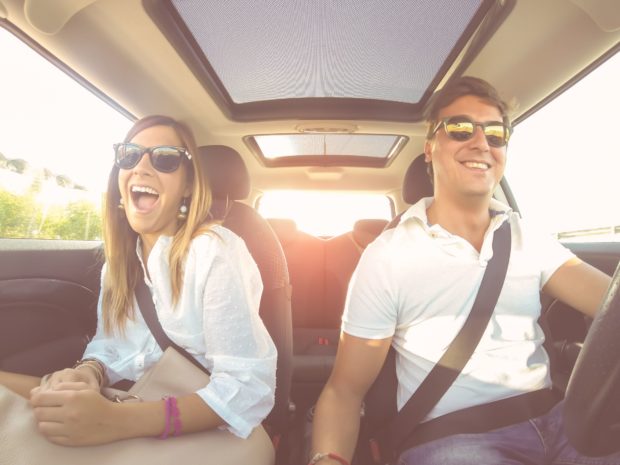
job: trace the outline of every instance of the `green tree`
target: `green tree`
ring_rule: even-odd
[[[35,203],[32,195],[23,196],[19,196],[5,190],[0,189],[0,237],[15,238],[31,237],[29,228],[33,219],[39,215],[40,210]]]
[[[98,208],[89,201],[76,201],[63,206],[59,205],[44,206],[36,201],[38,189],[35,182],[32,187],[26,195],[20,196],[0,188],[0,237],[7,238],[35,238],[81,240],[101,240],[102,233],[101,216]]]
[[[83,240],[94,240],[101,239],[101,220],[100,213],[92,203],[85,201],[79,201],[70,203],[63,207],[59,206],[51,207],[41,222],[41,227],[38,236],[43,238],[58,239]]]

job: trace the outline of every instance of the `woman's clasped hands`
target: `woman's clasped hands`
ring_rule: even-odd
[[[118,432],[112,425],[111,419],[116,405],[100,394],[100,387],[94,371],[86,368],[60,370],[42,379],[41,385],[31,390],[30,402],[39,431],[52,443],[69,446],[79,446],[101,444],[107,443],[119,439]]]

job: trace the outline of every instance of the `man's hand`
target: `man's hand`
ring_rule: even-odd
[[[374,381],[382,367],[391,344],[391,337],[378,340],[374,340],[355,337],[342,332],[334,367],[329,379],[318,400],[313,425],[313,452],[336,453],[349,460],[353,456],[359,431],[361,404],[367,391]],[[324,458],[316,465],[331,464],[335,460]]]

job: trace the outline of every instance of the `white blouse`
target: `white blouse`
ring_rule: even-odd
[[[222,226],[214,225],[209,233],[198,236],[191,243],[184,270],[183,285],[177,304],[173,307],[169,266],[169,253],[172,237],[160,236],[147,259],[148,277],[145,281],[151,292],[159,319],[167,335],[177,344],[186,350],[211,372],[211,382],[196,393],[227,423],[226,428],[238,436],[245,437],[267,416],[274,404],[277,351],[258,313],[263,286],[258,269],[241,238]],[[96,358],[104,364],[111,384],[123,379],[136,380],[161,357],[162,351],[145,323],[134,299],[135,319],[127,322],[124,335],[105,334],[102,323],[102,296],[100,295],[98,309],[98,327],[95,335],[86,348],[84,358]],[[136,253],[142,262],[139,240]],[[105,264],[102,273],[102,284],[106,269]]]

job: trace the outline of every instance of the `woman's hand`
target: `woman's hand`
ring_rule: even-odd
[[[90,389],[99,392],[100,388],[98,380],[94,370],[86,366],[77,369],[73,368],[64,369],[53,373],[42,379],[41,384],[38,388],[33,389],[31,395],[36,391],[55,390],[59,389],[59,385],[68,384],[61,389],[67,389],[67,386],[72,386],[77,389]]]
[[[79,446],[103,444],[117,440],[121,438],[120,432],[113,422],[115,410],[120,404],[116,404],[106,399],[98,392],[88,387],[82,382],[64,382],[56,385],[55,389],[34,389],[30,401],[39,430],[50,442],[61,445],[70,446]]]

